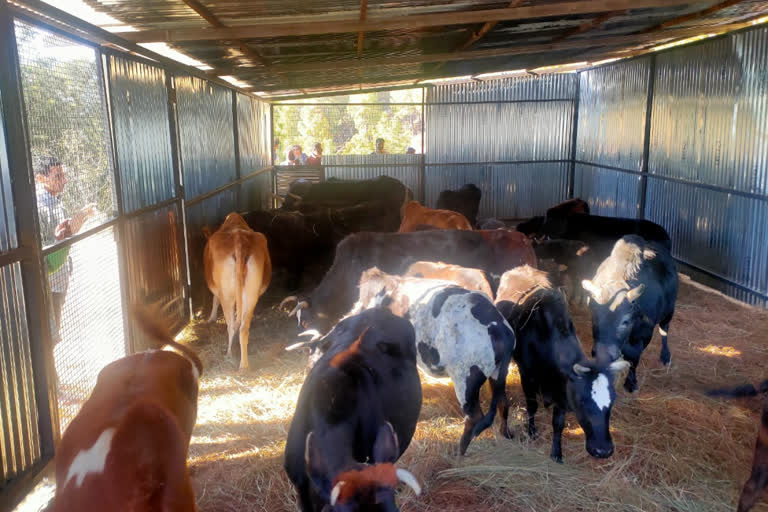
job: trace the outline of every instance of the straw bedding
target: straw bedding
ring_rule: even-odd
[[[638,372],[640,391],[630,396],[620,389],[611,424],[616,450],[608,460],[594,460],[585,452],[583,435],[574,417],[569,413],[563,443],[565,465],[550,462],[551,410],[540,408],[537,420],[541,436],[532,442],[524,435],[524,401],[515,365],[511,367],[507,385],[511,399],[510,424],[516,435],[512,442],[496,436],[496,425],[471,444],[465,458],[457,459],[454,450],[464,424],[450,381],[423,378],[424,403],[414,439],[399,464],[413,472],[425,488],[422,497],[404,489],[397,498],[402,510],[407,511],[687,511],[708,512],[734,510],[738,494],[749,473],[760,408],[759,399],[717,400],[704,397],[703,389],[763,380],[768,356],[768,312],[744,306],[683,281],[670,333],[671,367],[665,369],[658,360],[660,341],[657,333],[644,355]],[[200,511],[296,510],[294,492],[281,466],[284,443],[306,367],[306,354],[284,352],[283,347],[295,341],[296,321],[273,309],[279,297],[272,293],[258,307],[251,328],[249,373],[236,373],[236,362],[225,359],[225,328],[221,319],[216,325],[193,323],[183,336],[200,353],[206,367],[201,386],[198,421],[190,451],[190,466]],[[590,317],[586,308],[571,311],[586,353],[591,345]],[[768,505],[762,503],[753,510],[767,512]]]

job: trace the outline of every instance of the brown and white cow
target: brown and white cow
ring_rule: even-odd
[[[264,235],[253,231],[239,214],[233,212],[228,215],[222,225],[207,241],[204,252],[204,263],[206,283],[213,296],[213,304],[209,322],[215,321],[220,302],[223,310],[228,331],[228,344],[227,355],[230,355],[235,334],[239,331],[239,340],[241,352],[240,370],[248,369],[248,337],[253,311],[261,295],[266,291],[271,279],[271,263],[267,241]]]
[[[465,289],[472,291],[477,291],[486,294],[489,298],[493,299],[493,292],[486,276],[483,270],[475,268],[468,268],[453,264],[449,264],[441,262],[420,261],[411,265],[405,273],[404,277],[413,277],[444,280],[455,284]]]
[[[145,312],[137,312],[139,323],[154,341],[174,350],[153,350],[122,358],[108,365],[100,372],[93,392],[66,430],[57,448],[55,464],[57,485],[52,512],[76,511],[81,512],[110,510],[115,512],[174,511],[195,511],[195,501],[186,465],[187,452],[197,413],[198,382],[203,365],[192,350],[173,341],[171,335]]]
[[[434,209],[423,206],[417,201],[410,201],[405,206],[399,232],[404,233],[418,230],[420,225],[432,226],[442,229],[467,230],[472,230],[472,227],[468,220],[462,214],[448,210],[442,210]]]

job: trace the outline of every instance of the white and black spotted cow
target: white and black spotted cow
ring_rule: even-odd
[[[360,297],[351,314],[379,305],[389,308],[394,314],[410,319],[416,333],[417,363],[427,373],[436,377],[449,376],[453,382],[456,395],[465,415],[465,428],[459,444],[459,451],[463,455],[472,439],[493,424],[497,407],[502,420],[500,431],[504,437],[513,438],[507,424],[509,406],[505,387],[508,368],[515,345],[514,332],[489,298],[484,294],[463,289],[450,282],[431,279],[392,276],[373,268],[363,273],[360,282]],[[489,412],[483,415],[479,402],[480,389],[487,380],[493,393]]]
[[[517,345],[514,352],[514,358],[519,370],[528,413],[528,433],[531,438],[537,437],[534,418],[538,408],[538,396],[541,395],[545,406],[553,405],[553,436],[551,456],[556,462],[562,462],[561,438],[567,410],[574,413],[585,434],[586,448],[589,454],[598,458],[610,457],[614,449],[610,433],[609,420],[616,394],[613,386],[614,374],[627,368],[629,363],[622,360],[601,364],[587,360],[583,352],[567,309],[565,298],[559,290],[552,288],[545,272],[526,265],[507,272],[502,276],[497,296],[497,308],[508,320],[517,335]]]

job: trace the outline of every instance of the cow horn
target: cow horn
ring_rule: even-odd
[[[575,363],[573,367],[574,372],[578,374],[579,375],[583,375],[587,374],[591,372],[591,369],[578,363]]]
[[[284,298],[281,302],[278,307],[279,309],[283,309],[284,306],[291,301],[295,301],[298,302],[298,300],[297,296],[293,295],[294,296],[289,296]]]
[[[628,361],[621,359],[615,361],[610,364],[608,369],[613,373],[618,373],[624,371],[628,368],[630,364]]]
[[[289,317],[292,316],[296,315],[301,309],[305,308],[309,305],[307,301],[298,301],[296,305],[291,311],[288,315]]]
[[[273,193],[271,194],[273,198],[281,202],[285,202],[285,198],[277,194]]]
[[[290,197],[298,201],[302,201],[303,199],[301,196],[288,192],[286,194],[287,197]]]
[[[626,297],[629,302],[633,302],[641,296],[645,290],[645,284],[641,284],[636,287],[632,289],[627,293]]]
[[[308,346],[311,345],[312,341],[305,341],[301,342],[298,342],[288,346],[285,349],[285,351],[292,351],[300,349]]]
[[[582,280],[582,286],[596,301],[601,294],[601,289],[589,280]]]
[[[333,488],[331,493],[330,500],[330,504],[331,506],[335,506],[336,504],[341,491],[341,487],[346,484],[345,483],[344,481],[339,481]]]
[[[311,335],[312,337],[309,342],[313,342],[322,337],[322,335],[318,330],[314,329],[310,329],[298,334],[297,336],[301,337],[302,336],[309,336]]]
[[[396,471],[397,478],[402,482],[408,486],[412,488],[416,495],[421,495],[421,488],[417,480],[414,475],[405,469],[397,468]]]

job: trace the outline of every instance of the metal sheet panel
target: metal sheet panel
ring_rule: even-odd
[[[439,85],[427,88],[426,103],[440,103],[445,102],[456,103],[534,100],[548,100],[559,99],[570,100],[575,98],[578,75],[571,73],[545,75],[538,77],[527,75],[503,79],[453,84]]]
[[[220,226],[227,214],[237,210],[237,187],[233,186],[205,200],[186,206],[186,222],[189,264],[189,271],[191,278],[191,292],[194,312],[199,313],[204,307],[209,307],[211,303],[211,295],[207,288],[204,277],[203,254],[206,240],[203,234],[203,227],[208,227],[212,232]],[[206,311],[206,315],[210,312]]]
[[[270,165],[270,140],[271,122],[269,105],[253,98],[237,93],[238,139],[241,174],[243,176]]]
[[[575,171],[574,196],[582,198],[589,203],[591,214],[619,217],[635,218],[637,213],[640,182],[640,175],[622,172],[591,165],[576,164]]]
[[[643,148],[650,61],[648,57],[586,71],[581,73],[577,137],[576,160],[637,171],[642,171]]]
[[[766,80],[765,62],[768,57],[768,28],[740,33],[704,44],[666,52],[657,56],[657,72],[653,108],[651,149],[649,171],[654,174],[673,177],[761,195],[768,195],[768,84]]]
[[[542,162],[519,164],[487,164],[426,166],[426,205],[435,208],[440,191],[449,189],[454,190],[469,182],[481,188],[482,194],[478,217],[524,218],[542,214],[550,207],[566,198],[568,177],[570,165],[568,162]]]
[[[451,105],[427,105],[426,110],[426,153],[427,163],[506,162],[541,160],[570,160],[572,135],[573,101],[527,103],[494,103]]]
[[[183,240],[180,236],[183,225],[177,205],[173,204],[167,207],[148,212],[127,220],[125,224],[125,247],[126,252],[128,297],[130,302],[151,305],[162,311],[164,320],[173,331],[181,326],[189,319],[185,317],[184,294],[184,283],[187,276],[182,276],[184,252],[180,245]],[[146,339],[142,329],[133,328],[131,342],[133,351],[147,350],[153,346]]]
[[[232,98],[232,92],[209,82],[193,77],[183,76],[175,79],[177,104],[178,128],[180,140],[180,153],[183,169],[183,177],[186,195],[189,199],[222,186],[234,180],[236,176]]]
[[[10,171],[6,147],[6,141],[2,107],[2,99],[0,96],[0,253],[5,252],[18,247],[18,243],[16,235],[16,225],[14,215],[14,210],[12,193],[10,179]]]
[[[112,108],[117,156],[119,167],[124,211],[129,212],[169,199],[174,196],[174,185],[168,114],[168,101],[165,73],[162,69],[129,59],[111,56],[109,63]]]
[[[272,207],[273,198],[272,197],[272,175],[271,170],[260,174],[241,183],[240,188],[238,208],[239,211],[247,211],[268,209]]]
[[[673,242],[673,254],[680,259],[764,295],[768,294],[768,241],[768,205],[765,201],[651,177],[648,182],[647,218],[663,226],[668,230]]]
[[[26,324],[27,313],[24,298],[20,262],[0,268],[0,488],[9,480],[20,474],[40,459],[40,441],[38,431],[38,415],[34,391],[29,336]]]
[[[398,179],[412,191],[414,199],[422,197],[423,186],[422,181],[422,155],[390,154],[382,155],[331,155],[323,156],[323,166],[326,179],[331,178],[350,180],[372,179],[384,175]]]

